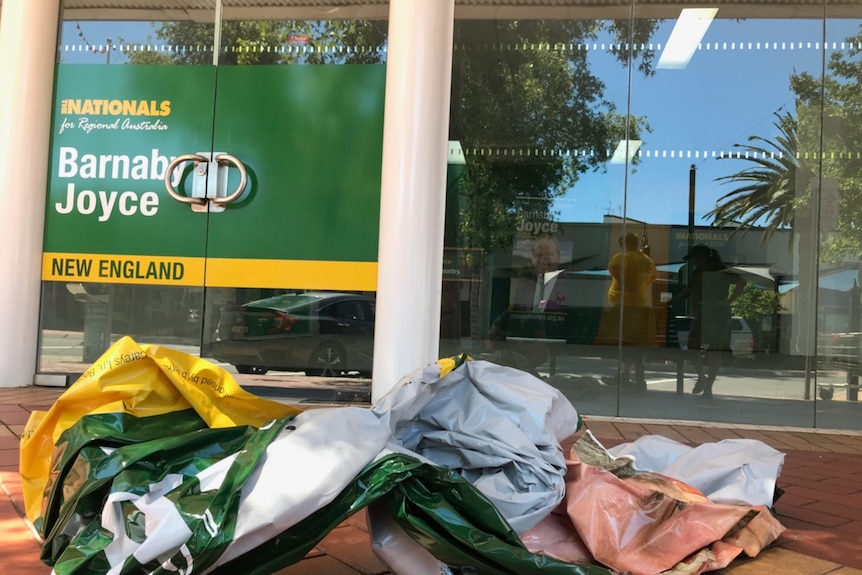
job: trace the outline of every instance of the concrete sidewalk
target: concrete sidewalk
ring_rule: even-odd
[[[722,573],[736,575],[779,573],[783,575],[862,575],[862,433],[720,424],[585,417],[588,426],[603,443],[613,445],[649,434],[660,434],[692,445],[732,438],[758,439],[788,454],[778,484],[786,492],[776,505],[779,520],[789,529],[774,546],[753,560],[737,560]],[[31,410],[47,410],[63,389],[31,388],[0,389],[0,518],[2,573],[12,575],[50,574],[52,570],[39,561],[40,546],[24,518],[18,467],[18,441]],[[301,562],[281,571],[278,575],[382,575],[389,572],[373,555],[363,513],[359,513],[334,530]]]

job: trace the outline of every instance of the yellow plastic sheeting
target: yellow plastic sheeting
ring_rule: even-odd
[[[55,403],[48,412],[32,412],[21,439],[20,470],[25,507],[27,518],[34,522],[42,515],[43,493],[48,482],[55,445],[62,433],[87,414],[124,413],[138,417],[154,416],[193,408],[211,429],[243,425],[259,427],[274,419],[300,413],[299,409],[257,397],[243,390],[228,372],[201,358],[156,345],[139,345],[132,338],[124,337],[107,350]]]

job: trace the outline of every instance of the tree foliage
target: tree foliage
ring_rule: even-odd
[[[586,46],[604,32],[612,34],[619,42],[610,49],[616,60],[626,67],[636,58],[638,70],[651,75],[654,54],[648,50],[632,54],[616,46],[645,44],[655,29],[656,21],[638,21],[633,29],[629,21],[600,22],[583,20],[475,21],[457,21],[455,31],[452,118],[449,138],[460,141],[467,155],[468,167],[462,186],[467,202],[461,216],[462,243],[485,250],[509,246],[520,212],[543,213],[552,220],[552,201],[570,190],[584,171],[602,169],[620,140],[639,139],[648,127],[643,118],[622,115],[604,95],[605,86],[591,68]]]
[[[220,48],[219,63],[223,65],[324,64],[356,64],[381,62],[384,56],[386,33],[386,22],[369,20],[333,21],[266,20],[245,21],[224,20],[220,32]],[[213,62],[212,51],[215,35],[215,25],[188,21],[172,21],[155,24],[155,39],[149,49],[128,53],[131,64],[168,64],[207,65]]]
[[[780,302],[779,294],[772,290],[763,289],[751,283],[747,283],[741,295],[731,304],[733,315],[745,318],[749,324],[753,325],[760,322],[764,317],[772,317],[782,309]]]
[[[805,106],[811,110],[812,122],[801,122],[801,128],[807,124],[813,133],[808,136],[819,144],[822,140],[822,154],[818,158],[824,180],[833,180],[838,186],[838,225],[836,230],[825,230],[825,241],[821,250],[821,259],[833,263],[849,260],[857,261],[862,253],[862,135],[862,32],[846,39],[847,50],[834,51],[828,58],[824,78],[804,72],[791,76],[791,88],[799,98],[797,106]]]
[[[773,337],[766,338],[763,328],[763,318],[773,318],[773,326],[778,314],[783,309],[780,303],[780,297],[778,293],[772,290],[762,289],[750,283],[745,286],[742,293],[731,305],[733,315],[744,318],[751,329],[755,341],[756,351],[776,351],[777,343]]]
[[[778,115],[779,136],[773,141],[758,137],[751,138],[748,145],[739,146],[742,151],[752,153],[782,153],[781,159],[747,159],[757,165],[721,179],[744,184],[741,188],[722,197],[719,201],[723,203],[710,213],[716,226],[736,221],[751,226],[765,218],[767,222],[767,235],[779,227],[793,227],[797,232],[810,234],[817,229],[813,216],[817,211],[818,203],[811,201],[813,191],[820,188],[820,202],[826,202],[827,189],[837,186],[838,206],[838,228],[821,230],[820,261],[830,263],[857,261],[862,253],[862,152],[862,52],[862,31],[854,36],[845,39],[846,50],[833,51],[826,62],[825,74],[798,72],[790,76],[790,88],[796,96],[796,118],[787,113]]]

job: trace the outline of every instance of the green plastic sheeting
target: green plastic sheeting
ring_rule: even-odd
[[[290,417],[262,427],[207,428],[193,410],[142,418],[121,414],[86,415],[57,440],[50,481],[45,493],[42,533],[46,540],[41,558],[60,575],[92,575],[100,573],[141,574],[189,575],[213,568],[232,541],[243,486],[268,446],[290,423]],[[387,507],[403,530],[445,564],[491,574],[549,574],[606,575],[610,572],[597,566],[568,564],[528,552],[515,533],[493,505],[458,473],[399,454],[390,454],[368,465],[332,502],[266,542],[211,571],[214,575],[267,575],[301,560],[316,544],[345,519],[376,500]],[[121,500],[126,493],[139,496],[161,487],[173,507],[168,513],[178,515],[190,533],[185,545],[153,557],[133,552],[122,554],[111,548],[112,534],[102,523],[102,509],[109,495]],[[140,510],[130,502],[122,502],[122,523],[130,539],[145,549],[148,539]],[[199,474],[228,457],[234,457],[220,485],[202,492]],[[285,462],[285,473],[302,473],[302,469],[290,469],[290,462]]]

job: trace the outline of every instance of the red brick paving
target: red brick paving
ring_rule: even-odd
[[[727,575],[742,575],[766,573],[797,573],[801,575],[862,575],[862,479],[862,434],[681,422],[598,419],[587,419],[587,426],[608,446],[649,434],[659,434],[691,444],[741,437],[759,439],[786,453],[785,466],[777,485],[786,491],[775,507],[778,517],[788,529],[774,547],[752,561],[739,560],[723,571]],[[38,560],[40,545],[22,517],[22,501],[18,474],[18,440],[31,410],[47,408],[62,389],[26,388],[0,391],[0,520],[2,573],[12,575],[47,575],[52,571]],[[333,531],[300,563],[280,571],[277,575],[382,575],[388,572],[371,550],[364,514],[357,514]]]

